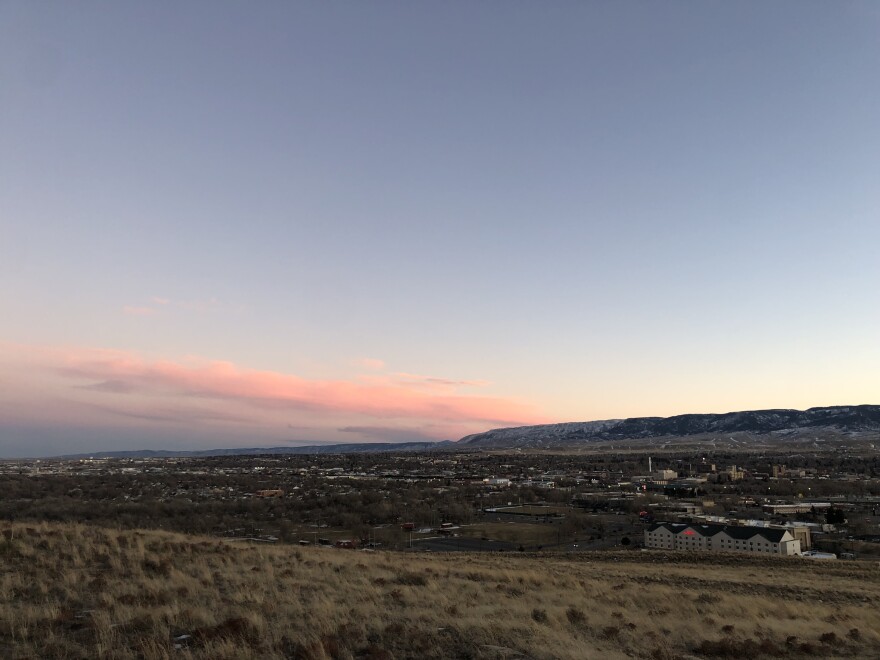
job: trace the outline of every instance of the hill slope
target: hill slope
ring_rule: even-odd
[[[511,554],[466,555],[369,553],[308,547],[239,545],[216,539],[158,532],[118,531],[79,525],[44,524],[30,525],[2,522],[0,526],[0,658],[254,658],[348,659],[439,658],[652,658],[663,660],[696,655],[706,657],[880,657],[880,575],[872,564],[857,562],[816,562],[793,558],[627,552],[566,557]]]
[[[872,405],[854,406],[820,407],[801,411],[784,409],[734,412],[722,414],[688,414],[665,418],[647,417],[587,422],[544,425],[497,429],[464,437],[457,443],[462,447],[483,448],[561,446],[600,441],[622,441],[626,440],[728,434],[794,434],[811,431],[831,430],[840,433],[880,433],[880,406]]]

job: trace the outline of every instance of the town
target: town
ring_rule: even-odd
[[[880,557],[880,456],[833,452],[753,454],[735,451],[642,453],[470,452],[407,453],[231,456],[196,458],[149,458],[4,461],[0,468],[5,487],[0,495],[0,518],[12,521],[88,522],[112,527],[161,529],[267,543],[313,545],[363,550],[560,552],[579,553],[611,549],[752,552],[829,559]]]

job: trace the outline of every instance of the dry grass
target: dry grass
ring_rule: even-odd
[[[581,557],[526,555],[440,555],[373,553],[286,546],[254,546],[160,532],[117,531],[78,525],[0,523],[0,657],[7,658],[474,658],[568,658],[789,657],[880,657],[880,572],[875,564],[736,557],[689,557],[643,553],[588,555]]]

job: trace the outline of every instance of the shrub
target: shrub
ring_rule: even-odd
[[[760,641],[758,646],[760,653],[767,656],[782,656],[786,655],[785,649],[781,648],[770,639],[769,638],[765,638]]]
[[[821,643],[831,645],[835,644],[838,640],[836,633],[830,631],[820,635],[819,640]]]
[[[575,607],[569,607],[566,611],[566,616],[569,622],[573,625],[584,625],[586,622],[586,616],[584,612],[580,609]]]
[[[601,630],[600,636],[604,639],[612,639],[616,638],[619,634],[620,628],[616,626],[606,626]]]
[[[416,586],[427,586],[427,579],[422,575],[417,573],[409,572],[407,573],[402,573],[395,577],[394,582],[401,585]]]
[[[696,647],[695,651],[699,654],[711,657],[732,658],[740,658],[743,654],[743,650],[737,641],[726,638],[719,640],[704,640]]]

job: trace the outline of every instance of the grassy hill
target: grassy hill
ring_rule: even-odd
[[[0,658],[20,658],[537,658],[835,657],[880,657],[880,571],[876,563],[635,552],[573,556],[368,553],[318,548],[245,544],[152,531],[118,531],[80,525],[0,523]]]

